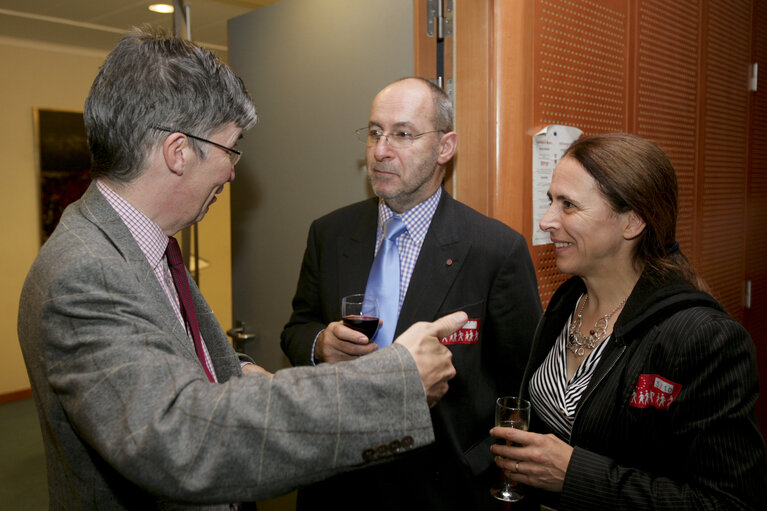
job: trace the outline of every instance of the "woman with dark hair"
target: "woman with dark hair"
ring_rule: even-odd
[[[558,270],[573,276],[557,290],[537,328],[520,395],[530,400],[534,408],[529,432],[497,427],[491,434],[511,445],[492,445],[497,464],[512,481],[527,485],[527,504],[543,503],[555,509],[763,509],[767,502],[767,457],[754,412],[759,387],[754,346],[748,334],[710,295],[676,242],[677,186],[674,169],[665,154],[654,143],[633,135],[615,134],[583,138],[572,144],[554,171],[548,194],[552,204],[539,224],[555,245]]]

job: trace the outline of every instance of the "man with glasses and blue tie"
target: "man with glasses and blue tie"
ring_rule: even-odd
[[[356,133],[365,146],[368,178],[377,197],[336,210],[311,224],[291,316],[282,333],[282,348],[294,365],[319,365],[366,357],[390,343],[392,338],[417,321],[428,321],[458,309],[467,312],[469,320],[459,332],[440,340],[451,349],[457,373],[443,399],[432,410],[437,442],[391,463],[337,476],[298,491],[298,509],[364,509],[473,510],[497,507],[488,490],[499,474],[488,451],[496,397],[517,392],[541,307],[533,264],[524,238],[506,225],[482,215],[452,198],[442,187],[446,167],[457,149],[457,134],[453,131],[452,102],[442,89],[422,78],[405,78],[388,85],[373,98],[368,125]],[[378,296],[381,324],[371,340],[341,322],[341,297],[361,292]]]
[[[79,200],[68,207],[30,269],[21,296],[18,320],[19,338],[40,417],[47,459],[50,509],[108,509],[112,510],[187,509],[223,510],[278,495],[332,473],[388,459],[435,440],[429,409],[447,390],[447,381],[455,374],[449,351],[437,340],[461,327],[467,319],[462,311],[431,323],[422,323],[403,333],[389,349],[342,365],[285,369],[271,374],[236,353],[185,267],[174,234],[202,219],[225,185],[233,180],[241,153],[233,146],[257,120],[256,109],[241,80],[210,51],[160,32],[135,30],[124,38],[104,61],[86,100],[84,116],[93,163],[92,184]],[[382,452],[379,445],[396,446]]]

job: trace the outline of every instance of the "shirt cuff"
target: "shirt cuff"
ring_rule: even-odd
[[[311,353],[311,363],[316,366],[316,365],[321,362],[315,357],[315,350],[317,341],[321,333],[325,331],[322,329],[316,335],[312,344]]]

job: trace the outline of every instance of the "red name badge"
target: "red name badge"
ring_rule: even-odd
[[[448,337],[444,337],[439,340],[444,345],[469,344],[475,344],[479,342],[480,319],[469,319],[462,328]]]
[[[663,410],[668,409],[671,404],[676,398],[681,389],[681,385],[675,383],[656,374],[642,374],[639,377],[635,388],[631,395],[630,405],[639,408],[647,408],[651,406]]]

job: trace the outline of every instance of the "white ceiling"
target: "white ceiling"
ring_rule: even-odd
[[[174,3],[169,0],[0,0],[0,37],[80,47],[95,50],[109,51],[127,29],[147,23],[173,29],[173,14],[155,14],[146,8],[152,3]],[[214,50],[222,56],[227,52],[227,20],[272,3],[278,0],[185,0],[185,4],[190,6],[190,17],[191,39]]]

